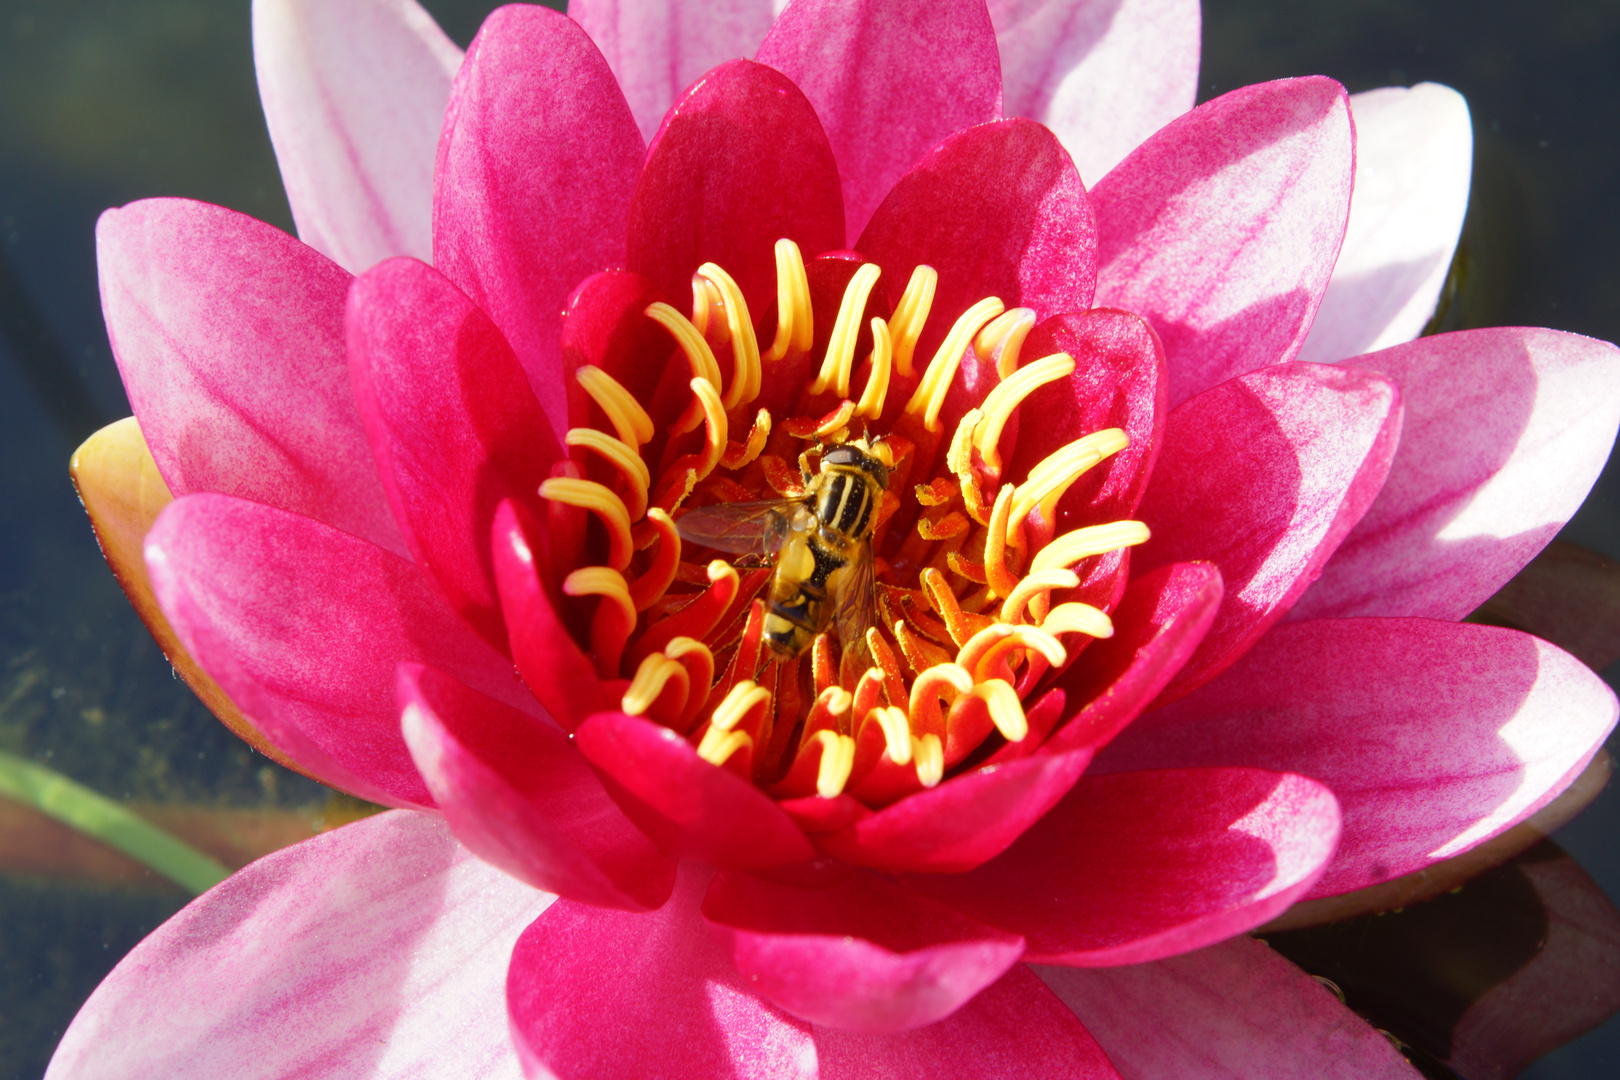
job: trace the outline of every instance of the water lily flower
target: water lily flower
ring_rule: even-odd
[[[255,9],[261,88],[303,243],[242,215],[186,200],[149,200],[106,213],[97,229],[104,310],[135,415],[86,444],[75,473],[113,568],[179,668],[243,737],[321,781],[399,809],[268,857],[199,899],[140,946],[98,989],[63,1040],[50,1077],[219,1075],[714,1076],[1414,1076],[1390,1044],[1300,971],[1243,934],[1303,899],[1335,897],[1415,872],[1497,836],[1547,804],[1590,762],[1617,717],[1614,695],[1572,656],[1527,634],[1459,622],[1543,546],[1586,494],[1620,426],[1615,347],[1550,330],[1483,330],[1411,340],[1432,308],[1466,200],[1466,109],[1442,87],[1349,96],[1323,77],[1248,86],[1191,110],[1198,42],[1195,3],[798,0],[772,21],[769,3],[576,3],[573,16],[517,5],[493,13],[463,60],[409,0],[261,1]],[[769,567],[736,565],[680,536],[680,515],[707,506],[803,494],[819,456],[865,435],[890,480],[870,504],[878,569],[868,628],[783,660],[762,642]]]

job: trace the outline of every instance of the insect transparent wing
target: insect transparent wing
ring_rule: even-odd
[[[867,667],[873,662],[866,645],[865,634],[872,621],[874,602],[874,588],[875,566],[871,544],[861,543],[855,545],[849,563],[839,572],[835,600],[834,619],[844,654],[863,658]]]
[[[804,509],[802,500],[789,499],[713,505],[690,510],[675,521],[682,542],[732,554],[775,554],[785,542],[794,513]]]

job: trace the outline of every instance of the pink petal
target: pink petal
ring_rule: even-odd
[[[1056,751],[1103,747],[1153,701],[1196,650],[1213,623],[1224,592],[1221,574],[1211,563],[1174,563],[1131,580],[1113,615],[1114,637],[1093,642],[1085,651],[1083,661],[1072,664],[1057,685],[1073,701],[1084,704],[1076,716],[1058,729],[1044,746]]]
[[[844,215],[836,162],[813,106],[790,80],[770,67],[739,59],[712,70],[684,93],[651,143],[631,209],[627,246],[629,268],[646,276],[669,297],[691,297],[691,276],[704,261],[716,262],[737,280],[752,313],[765,313],[776,297],[774,245],[780,237],[795,240],[805,258],[845,246]]]
[[[1234,376],[1293,358],[1301,346],[1328,281],[1346,227],[1354,162],[1354,135],[1344,88],[1328,78],[1310,77],[1248,86],[1210,101],[1163,128],[1097,183],[1092,194],[1099,234],[1097,304],[1132,310],[1146,317],[1162,337],[1168,360],[1171,406]]]
[[[1093,213],[1078,173],[1052,133],[1029,120],[1006,120],[961,131],[942,142],[898,182],[873,215],[856,247],[880,265],[891,302],[897,303],[916,264],[928,264],[938,271],[939,281],[927,327],[915,350],[920,372],[959,315],[985,296],[998,296],[1008,308],[1022,306],[1034,309],[1038,320],[1090,308],[1096,280],[1096,234]],[[958,380],[970,378],[977,366],[964,364]]]
[[[627,99],[644,139],[651,141],[669,109],[688,86],[712,68],[727,61],[752,55],[770,30],[778,0],[676,0],[570,0],[567,13],[583,27],[603,53]]]
[[[493,12],[481,28],[456,79],[438,150],[434,203],[434,264],[495,321],[516,353],[560,439],[567,425],[558,344],[562,309],[573,288],[591,273],[622,264],[624,229],[645,146],[606,62],[582,29],[560,13],[530,5],[510,5]]]
[[[701,860],[726,869],[759,869],[794,864],[810,858],[815,854],[793,821],[760,790],[734,773],[699,758],[694,747],[674,732],[639,717],[609,711],[589,718],[575,733],[575,744],[602,776],[607,789],[635,823],[667,853]]]
[[[1557,795],[1584,768],[1616,722],[1615,695],[1591,671],[1557,648],[1515,630],[1417,619],[1349,619],[1294,623],[1276,628],[1225,675],[1188,698],[1139,718],[1098,757],[1098,771],[1186,766],[1244,765],[1309,775],[1327,784],[1339,798],[1344,817],[1343,838],[1336,858],[1310,896],[1329,896],[1389,880],[1474,847],[1530,816]]]
[[[1093,1038],[1072,1013],[1028,968],[1020,964],[948,1018],[932,1025],[905,1033],[870,1035],[821,1027],[814,1029],[820,1080],[1118,1080],[1120,1075]]]
[[[177,499],[159,517],[146,541],[146,557],[159,603],[190,653],[273,744],[316,778],[369,799],[396,805],[433,805],[400,734],[395,692],[396,666],[400,661],[430,661],[479,689],[518,707],[535,707],[511,673],[511,667],[452,613],[415,564],[312,520],[227,496],[203,494]]]
[[[1071,793],[1002,855],[966,875],[918,875],[912,886],[990,924],[1026,937],[1031,960],[1090,967],[1140,963],[1197,949],[1265,923],[1307,891],[1330,859],[1339,835],[1339,810],[1332,793],[1323,785],[1300,776],[1244,769],[1185,769],[1082,777]]]
[[[260,0],[252,5],[254,55],[261,101],[300,239],[355,274],[394,254],[430,257],[434,157],[441,124],[462,53],[415,0]]]
[[[1196,97],[1200,47],[1201,12],[1197,0],[991,0],[990,7],[1002,59],[1005,115],[1030,117],[1053,129],[1073,157],[1082,176],[1094,183],[1154,132],[1192,107]]]
[[[522,679],[547,710],[566,730],[574,730],[589,714],[617,707],[617,699],[596,676],[593,663],[574,640],[559,611],[561,597],[551,595],[546,550],[539,542],[545,535],[518,502],[506,499],[496,508],[491,541],[494,570],[512,655]]]
[[[342,312],[351,277],[343,270],[282,232],[242,214],[191,200],[154,199],[107,211],[97,223],[97,257],[103,308],[126,391],[163,478],[175,496],[213,490],[303,514],[404,555],[406,548],[390,513],[348,384]]]
[[[1452,260],[1468,204],[1472,164],[1472,129],[1467,103],[1458,92],[1438,84],[1423,83],[1411,88],[1387,87],[1354,95],[1349,99],[1357,135],[1354,190],[1346,235],[1330,281],[1299,359],[1329,363],[1416,339],[1433,312]]]
[[[1106,309],[1061,314],[1035,327],[1023,346],[1024,363],[1064,351],[1077,361],[1071,377],[1037,388],[1019,407],[1016,452],[1010,455],[1006,477],[1020,483],[1042,459],[1081,436],[1112,427],[1124,429],[1130,444],[1071,486],[1058,505],[1055,533],[1060,534],[1078,526],[1129,518],[1134,514],[1148,483],[1163,440],[1168,407],[1164,352],[1150,326],[1137,315]]]
[[[1017,961],[1024,948],[1021,938],[986,925],[874,874],[856,873],[826,888],[804,889],[769,883],[745,874],[717,876],[703,903],[703,916],[751,988],[794,1015],[812,1022],[854,1031],[887,1032],[915,1029],[942,1019],[999,978]]]
[[[1368,507],[1384,482],[1401,433],[1401,403],[1396,387],[1376,373],[1319,365],[1290,364],[1252,373],[1200,394],[1172,412],[1151,486],[1137,514],[1154,533],[1132,558],[1137,573],[1175,561],[1205,559],[1219,566],[1226,590],[1224,604],[1199,650],[1166,691],[1171,698],[1187,692],[1224,669],[1292,605]]]
[[[769,1080],[816,1077],[816,1051],[809,1026],[755,995],[702,924],[698,909],[708,879],[706,871],[688,862],[682,866],[671,902],[651,914],[629,914],[559,900],[523,933],[513,951],[507,982],[507,1005],[513,1037],[527,1076],[610,1077]]]
[[[498,650],[509,647],[490,557],[489,537],[496,504],[507,497],[533,498],[560,453],[548,422],[510,348],[490,320],[435,269],[415,260],[402,258],[381,264],[357,280],[349,295],[348,326],[350,364],[356,397],[393,511],[419,565],[427,569],[453,606]]]
[[[1455,620],[1474,610],[1538,552],[1581,504],[1604,465],[1620,425],[1620,353],[1612,344],[1552,330],[1501,328],[1436,335],[1355,360],[1356,367],[1386,374],[1401,390],[1406,415],[1400,443],[1384,489],[1300,603],[1297,617],[1404,614]]]
[[[1312,978],[1256,940],[1240,937],[1204,950],[1148,964],[1103,969],[1037,968],[1037,973],[1079,1017],[1129,1080],[1255,1080],[1419,1080],[1419,1076],[1386,1039]]]
[[[1090,760],[1090,750],[1083,750],[1034,756],[978,769],[911,796],[840,829],[814,838],[819,850],[847,862],[887,872],[957,873],[973,868],[1001,853],[1068,792]]]
[[[399,687],[404,736],[420,772],[457,836],[477,855],[522,881],[580,902],[634,911],[654,909],[669,899],[676,866],[662,857],[613,803],[590,768],[557,726],[494,701],[431,667],[401,664]]]
[[[273,1080],[293,1076],[318,1076],[332,1080],[401,1080],[429,1076],[516,1080],[519,1073],[502,1014],[498,985],[515,939],[552,899],[499,873],[458,847],[445,824],[426,815],[394,812],[351,824],[268,856],[198,898],[137,946],[90,997],[64,1036],[47,1074],[54,1080]]]
[[[858,236],[873,212],[897,181],[938,142],[960,129],[1001,118],[1002,75],[994,30],[983,0],[937,0],[921,5],[900,0],[799,0],[785,8],[754,58],[787,74],[815,106],[838,161],[846,212],[846,235]]]

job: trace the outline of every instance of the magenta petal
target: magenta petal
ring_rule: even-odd
[[[1002,61],[1006,115],[1035,118],[1053,130],[1073,156],[1082,176],[1094,183],[1157,130],[1192,107],[1196,97],[1200,47],[1201,12],[1198,0],[989,0]]]
[[[1005,476],[1020,483],[1044,458],[1083,435],[1113,427],[1123,429],[1130,444],[1074,483],[1058,504],[1056,534],[1084,525],[1132,517],[1149,481],[1162,442],[1168,410],[1164,351],[1151,327],[1137,315],[1108,309],[1063,313],[1033,328],[1022,349],[1023,363],[1065,351],[1077,361],[1072,376],[1037,388],[1019,407],[1016,446]]]
[[[252,5],[254,55],[261,100],[292,213],[301,239],[355,274],[395,254],[430,257],[434,155],[452,82],[463,54],[415,0],[260,0]]]
[[[1025,936],[1030,960],[1090,967],[1140,963],[1197,949],[1265,923],[1307,891],[1330,859],[1339,835],[1339,808],[1329,788],[1301,776],[1246,769],[1183,769],[1083,777],[1063,800],[1002,855],[966,875],[922,875],[910,880],[914,887],[986,922]]]
[[[674,732],[642,718],[618,713],[602,713],[588,719],[575,734],[576,745],[601,775],[608,790],[630,817],[668,854],[699,859],[725,869],[762,869],[802,862],[815,854],[806,839],[788,816],[760,790],[731,771],[713,765],[698,756],[694,747]]]
[[[1385,1037],[1342,1004],[1330,991],[1259,941],[1240,937],[1204,950],[1147,964],[1103,969],[1039,968],[1035,971],[1081,1019],[1127,1076],[1236,1080],[1421,1080],[1419,1076]]]
[[[999,980],[943,1021],[910,1032],[873,1035],[816,1027],[815,1038],[820,1080],[1111,1080],[1121,1077],[1095,1040],[1073,1013],[1026,967],[1018,964]]]
[[[772,1080],[816,1077],[816,1053],[809,1026],[754,994],[703,925],[698,910],[708,878],[705,871],[690,862],[682,866],[671,901],[653,914],[636,914],[600,909],[560,900],[524,931],[512,953],[507,980],[507,1006],[514,1040],[528,1076],[714,1080]]]
[[[434,264],[496,322],[515,352],[559,438],[568,426],[558,346],[562,309],[572,289],[589,274],[623,263],[625,225],[645,146],[606,62],[579,25],[557,12],[530,5],[510,5],[493,12],[482,26],[456,79],[438,151],[434,206]]]
[[[202,493],[177,500],[161,513],[146,540],[146,557],[160,605],[189,652],[272,743],[317,778],[371,800],[397,805],[433,805],[401,737],[395,691],[396,665],[402,661],[431,661],[478,689],[518,707],[535,707],[504,659],[476,636],[446,605],[415,564],[307,518],[225,496]]]
[[[995,34],[984,0],[932,0],[924,5],[898,0],[800,0],[785,8],[754,58],[788,75],[814,105],[837,158],[845,203],[846,236],[858,236],[873,212],[897,181],[938,142],[960,129],[1001,118],[1002,75]]]
[[[1023,939],[979,922],[877,875],[856,873],[831,886],[814,890],[769,883],[746,874],[718,875],[703,902],[703,916],[751,988],[802,1019],[838,1028],[871,1033],[910,1030],[942,1019],[1000,977],[1020,958]]]
[[[453,606],[497,649],[509,648],[487,544],[495,507],[503,497],[533,498],[560,454],[547,420],[510,348],[490,320],[442,275],[422,262],[403,258],[383,263],[357,280],[350,294],[348,317],[351,368],[357,401],[396,517],[417,561],[430,572]]]
[[[655,909],[668,899],[676,870],[622,814],[564,733],[550,722],[512,709],[428,666],[401,664],[399,684],[404,736],[419,770],[457,836],[477,855],[527,883],[584,903],[635,911]]]
[[[1385,487],[1295,609],[1298,618],[1396,614],[1457,620],[1475,609],[1539,552],[1581,504],[1609,456],[1620,421],[1620,353],[1612,344],[1552,330],[1503,327],[1430,336],[1352,361],[1357,368],[1383,373],[1401,388],[1405,417],[1399,446]]]
[[[752,55],[773,24],[773,0],[569,0],[568,15],[580,23],[601,50],[618,81],[645,139],[651,141],[666,113],[684,89],[710,69],[729,60]]]
[[[391,515],[348,383],[342,313],[351,277],[319,254],[269,225],[220,207],[182,199],[153,199],[105,212],[97,223],[97,257],[104,314],[126,391],[163,478],[176,497],[199,491],[221,492],[303,514],[402,554],[407,551]]]
[[[1275,628],[1231,670],[1193,695],[1139,718],[1099,755],[1097,771],[1186,766],[1245,765],[1312,776],[1334,790],[1344,813],[1343,837],[1335,860],[1309,896],[1336,895],[1403,875],[1468,849],[1522,821],[1551,800],[1583,769],[1616,722],[1616,696],[1595,674],[1566,653],[1529,635],[1501,628],[1415,619],[1346,619],[1294,623]]]
[[[1152,702],[1197,649],[1215,619],[1224,591],[1220,571],[1210,563],[1174,563],[1132,580],[1111,616],[1116,633],[1087,647],[1083,662],[1072,664],[1056,684],[1071,700],[1085,703],[1076,716],[1059,728],[1042,748],[1052,750],[1097,749],[1105,745]]]
[[[1217,564],[1225,584],[1225,601],[1201,647],[1165,692],[1174,698],[1221,672],[1294,603],[1374,499],[1387,474],[1401,431],[1400,395],[1394,385],[1374,372],[1296,363],[1255,372],[1206,391],[1172,411],[1152,482],[1138,514],[1154,535],[1132,558],[1137,573],[1172,562],[1201,559]]]
[[[733,276],[757,318],[776,298],[774,245],[781,237],[795,240],[805,258],[845,246],[844,213],[836,160],[812,105],[787,77],[764,65],[741,59],[716,67],[685,92],[653,139],[631,208],[628,238],[628,268],[644,275],[669,297],[690,297],[692,273],[704,262],[715,262]]]
[[[1331,79],[1312,77],[1251,85],[1208,102],[1160,130],[1098,183],[1092,193],[1099,233],[1097,303],[1138,312],[1151,322],[1163,340],[1168,360],[1171,406],[1234,376],[1293,358],[1301,346],[1330,277],[1346,227],[1353,174],[1354,138],[1345,91]]]
[[[949,137],[902,177],[873,215],[856,248],[881,266],[891,302],[897,303],[916,265],[927,264],[939,271],[938,285],[927,327],[915,351],[919,368],[925,365],[957,317],[985,296],[998,296],[1008,308],[1022,306],[1034,309],[1038,320],[1091,307],[1096,280],[1097,238],[1092,208],[1075,166],[1051,132],[1032,121],[1017,119],[982,125]]]
[[[281,1080],[298,1075],[339,1080],[409,1080],[427,1075],[475,1080],[515,1080],[518,1070],[501,1007],[500,977],[517,936],[552,900],[484,864],[459,847],[444,824],[426,815],[397,812],[369,818],[269,855],[198,898],[139,944],[95,990],[65,1034],[47,1073],[53,1080],[219,1080]]]
[[[954,873],[971,869],[1000,854],[1071,788],[1092,757],[1089,749],[1033,756],[977,769],[905,799],[841,829],[814,838],[817,848],[846,862],[888,872]]]

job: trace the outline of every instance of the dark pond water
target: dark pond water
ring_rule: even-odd
[[[245,0],[0,0],[0,479],[0,751],[42,762],[103,793],[136,803],[275,812],[288,821],[316,822],[337,812],[324,789],[267,761],[238,742],[175,679],[108,574],[66,478],[67,454],[87,433],[128,411],[107,344],[96,293],[91,227],[100,209],[150,195],[185,195],[230,206],[292,229],[256,98]],[[1472,270],[1447,327],[1533,324],[1620,339],[1620,5],[1611,0],[1549,0],[1537,5],[1494,0],[1207,0],[1201,98],[1251,82],[1312,72],[1335,76],[1353,90],[1431,80],[1457,87],[1473,108],[1476,143],[1474,193],[1466,235]],[[37,1077],[78,1004],[125,951],[182,904],[186,896],[154,878],[117,882],[91,868],[47,874],[0,870],[0,1079]],[[1557,837],[1612,897],[1620,897],[1620,793],[1610,792]],[[1531,1077],[1620,1076],[1620,1023],[1613,1021],[1532,1066]],[[1620,558],[1620,472],[1611,467],[1564,537]],[[454,38],[465,45],[492,3],[424,0]],[[0,846],[0,864],[18,861]]]

